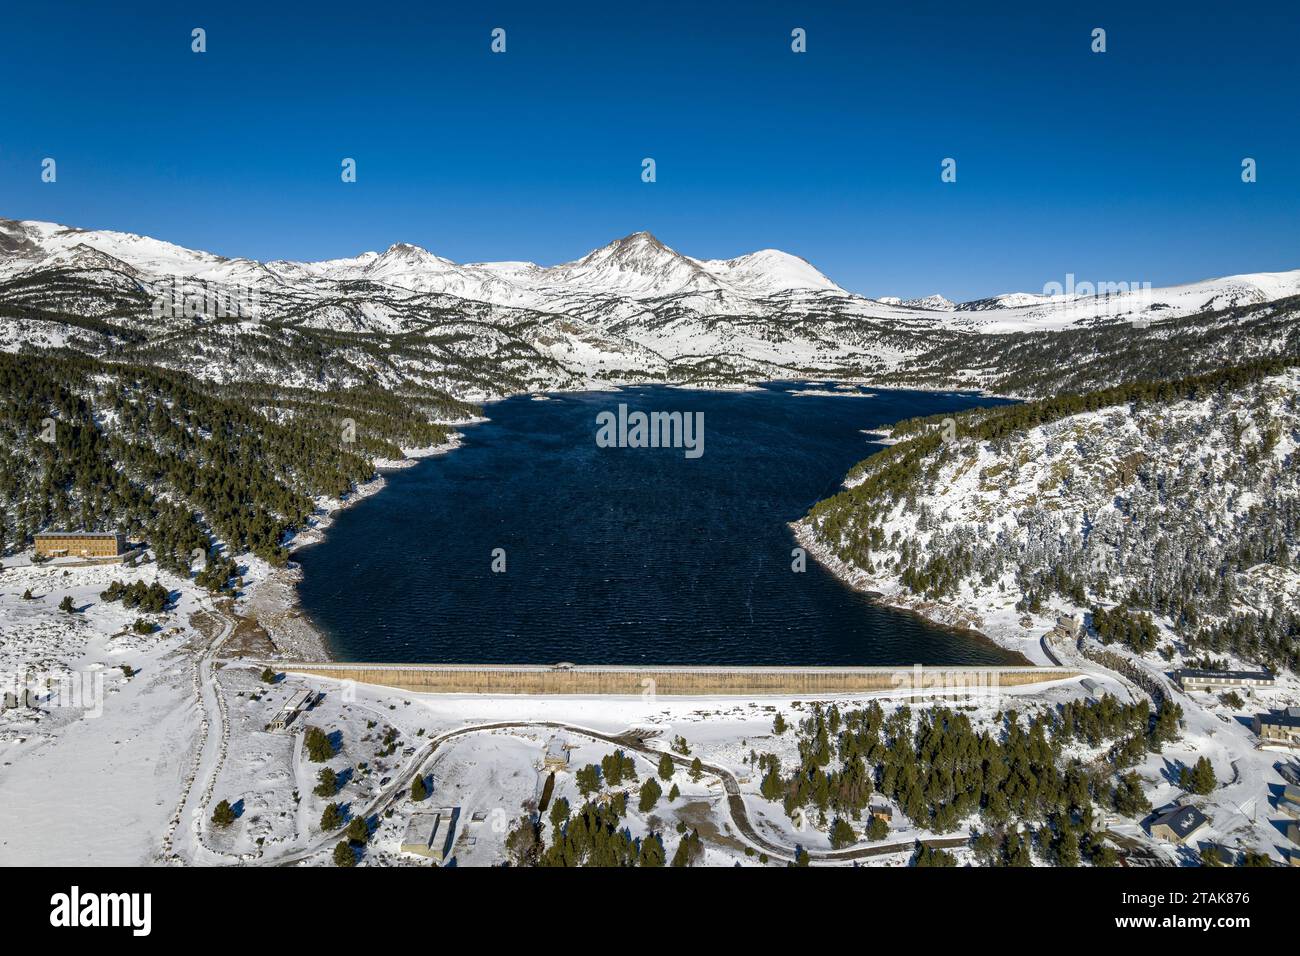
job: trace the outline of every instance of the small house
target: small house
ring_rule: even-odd
[[[567,768],[569,760],[569,752],[565,746],[564,742],[559,736],[552,736],[548,742],[543,759],[543,769],[549,771],[561,771]]]
[[[268,725],[268,729],[275,731],[284,731],[307,705],[313,696],[311,690],[302,690],[295,693],[284,705]]]
[[[868,809],[869,816],[873,819],[878,819],[887,824],[891,824],[893,819],[893,813],[892,808],[887,805],[876,804],[878,805],[871,805]]]
[[[1290,707],[1285,710],[1256,715],[1253,722],[1253,728],[1261,743],[1267,745],[1300,746],[1300,707]]]
[[[1190,805],[1180,805],[1156,816],[1150,824],[1150,832],[1153,838],[1178,845],[1184,845],[1194,836],[1209,825],[1209,820],[1201,811]]]
[[[408,823],[400,848],[401,852],[418,856],[440,863],[444,861],[452,846],[456,813],[455,808],[439,808],[439,809],[415,812]]]

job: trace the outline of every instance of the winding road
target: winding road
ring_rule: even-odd
[[[690,769],[691,759],[650,747],[634,735],[627,734],[613,735],[571,724],[549,721],[506,721],[464,726],[431,738],[381,792],[358,814],[366,818],[384,812],[409,793],[410,783],[439,749],[452,740],[472,734],[505,730],[527,731],[542,728],[561,731],[635,751],[658,760],[666,753],[676,765]],[[741,835],[758,850],[782,861],[793,862],[797,848],[777,843],[758,832],[751,822],[739,783],[728,769],[701,761],[703,771],[720,777],[724,786],[730,818]],[[840,863],[911,850],[917,841],[909,841],[826,852],[806,851],[811,862]],[[277,858],[261,861],[275,865],[293,865],[323,852],[343,837],[341,829],[320,836],[307,847]],[[924,839],[920,842],[933,848],[951,848],[968,845],[969,835],[956,837]]]

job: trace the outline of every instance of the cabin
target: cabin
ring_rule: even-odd
[[[1253,728],[1262,745],[1300,746],[1300,707],[1290,707],[1285,710],[1256,715],[1253,721]]]
[[[1184,845],[1194,836],[1209,825],[1209,819],[1195,807],[1188,805],[1176,806],[1154,818],[1150,825],[1150,832],[1153,838],[1178,845]]]
[[[455,808],[440,808],[433,810],[415,812],[408,823],[400,847],[401,852],[418,856],[442,863],[451,849],[454,830]]]
[[[89,558],[110,558],[122,556],[126,551],[124,535],[112,532],[64,531],[51,531],[34,535],[35,555],[39,558],[78,557]]]
[[[892,824],[893,814],[892,808],[886,805],[871,805],[868,809],[869,816],[873,819],[878,819],[887,824]]]
[[[301,690],[294,694],[284,705],[268,725],[268,729],[272,731],[285,731],[296,717],[309,703],[313,695],[311,690]]]
[[[1210,692],[1229,689],[1239,689],[1250,690],[1263,687],[1272,687],[1276,684],[1274,675],[1264,671],[1241,671],[1190,669],[1179,669],[1174,673],[1179,685],[1184,692],[1197,691]]]
[[[1055,630],[1071,640],[1077,640],[1079,634],[1082,629],[1083,621],[1082,617],[1078,615],[1058,615],[1055,626]]]
[[[553,736],[548,742],[543,760],[543,766],[544,770],[553,772],[567,769],[569,758],[569,753],[565,746],[564,742],[559,736]]]

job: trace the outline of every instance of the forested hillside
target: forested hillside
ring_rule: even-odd
[[[177,372],[71,356],[0,354],[0,548],[7,553],[29,545],[32,533],[53,527],[120,530],[153,546],[164,566],[186,565],[194,549],[207,550],[215,537],[237,553],[248,550],[275,562],[283,558],[286,533],[301,525],[313,510],[315,496],[338,496],[374,475],[374,458],[402,458],[401,447],[434,445],[449,438],[450,429],[430,422],[474,415],[479,409],[427,390],[391,392],[360,388],[324,394],[264,385],[213,386]]]
[[[960,386],[984,389],[998,394],[1038,397],[1097,389],[1124,382],[1164,380],[1197,375],[1273,357],[1300,360],[1300,298],[1292,298],[1212,310],[1190,315],[1136,322],[1107,319],[1085,326],[1048,331],[1028,331],[991,335],[946,335],[891,374],[883,377],[882,382],[944,388]]]
[[[1300,371],[1277,361],[1262,361],[1172,382],[1144,382],[1093,392],[901,424],[893,434],[903,440],[856,466],[843,492],[814,506],[804,526],[845,565],[883,587],[898,587],[920,597],[977,608],[1113,610],[1107,632],[1145,651],[1154,648],[1142,614],[1165,622],[1189,650],[1232,651],[1247,660],[1300,669]]]

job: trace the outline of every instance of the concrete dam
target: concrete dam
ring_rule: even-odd
[[[1081,672],[1067,667],[1027,666],[854,667],[708,666],[515,665],[294,662],[267,662],[270,667],[288,672],[427,693],[503,695],[559,695],[788,696],[886,691],[974,694],[1010,687],[1081,677]]]

